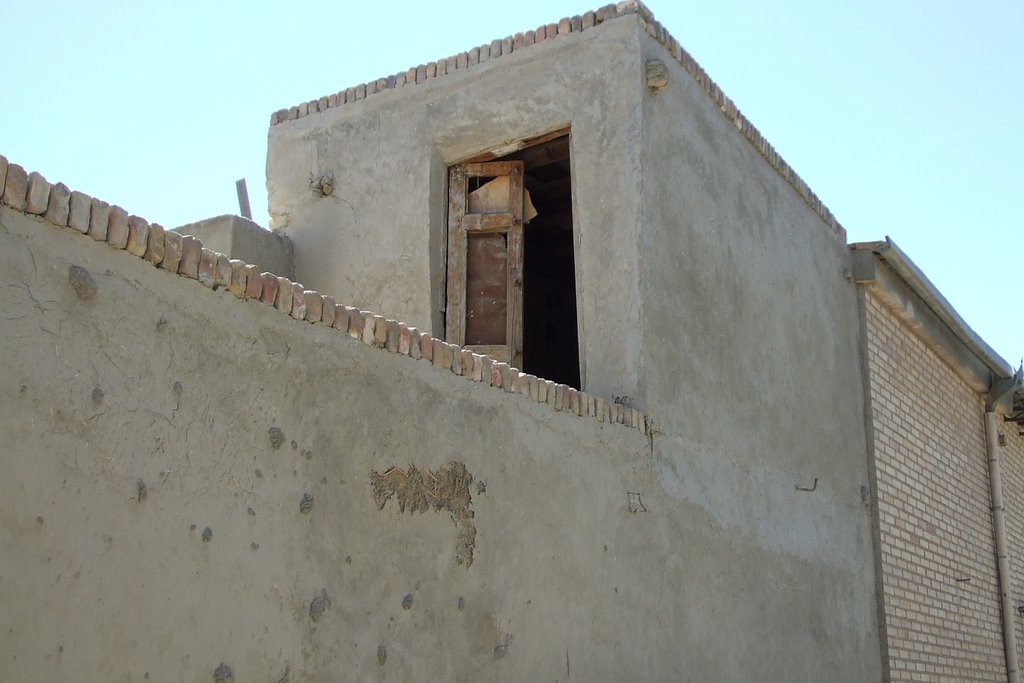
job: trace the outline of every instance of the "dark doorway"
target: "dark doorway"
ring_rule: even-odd
[[[499,160],[520,160],[524,162],[524,187],[537,214],[524,225],[523,304],[523,371],[579,389],[581,385],[577,320],[570,153],[570,137],[567,133],[504,156]],[[524,219],[531,213],[528,208],[524,212]]]

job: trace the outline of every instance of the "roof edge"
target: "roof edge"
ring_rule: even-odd
[[[404,72],[384,77],[294,106],[276,111],[270,117],[270,127],[362,100],[377,93],[420,83],[470,68],[480,63],[513,53],[547,40],[591,29],[609,20],[634,15],[639,17],[647,33],[662,45],[675,61],[679,62],[711,99],[719,110],[829,227],[836,238],[846,242],[846,230],[827,206],[782,157],[690,54],[679,43],[640,0],[627,0],[542,26],[537,29],[494,40],[489,43],[454,56],[413,67]]]
[[[950,303],[924,273],[890,237],[886,236],[884,240],[853,243],[849,245],[851,250],[872,253],[904,282],[925,304],[968,350],[976,356],[993,373],[993,378],[1002,379],[1011,379],[1016,375],[1010,364],[997,353],[967,324]]]
[[[638,0],[626,0],[554,22],[542,25],[536,29],[507,36],[449,57],[412,67],[400,73],[382,77],[288,108],[277,110],[270,116],[270,127],[362,100],[374,94],[421,83],[473,67],[481,63],[517,52],[534,45],[567,35],[589,30],[607,21],[624,16],[639,14],[646,20],[654,19],[649,10]]]

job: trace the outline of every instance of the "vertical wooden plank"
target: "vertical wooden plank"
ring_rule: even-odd
[[[251,221],[252,220],[252,216],[245,178],[243,178],[236,181],[236,191],[241,215]]]
[[[524,162],[516,161],[510,171],[510,206],[513,220],[508,232],[508,307],[507,336],[513,367],[522,368],[523,338],[523,277],[524,255],[523,214]]]
[[[491,345],[487,347],[493,355],[501,348],[499,355],[516,367],[521,367],[523,348],[523,273],[524,246],[523,223],[524,179],[524,161],[507,161],[503,162],[477,162],[451,167],[449,180],[447,294],[445,339],[450,343],[466,346],[468,229],[472,229],[476,233],[485,232],[493,236],[504,234],[507,244],[506,293],[505,344],[500,346]],[[504,176],[509,178],[508,214],[468,214],[468,179],[472,177],[498,178]]]
[[[476,232],[467,231],[466,284],[466,309],[464,335],[464,345],[507,345],[508,296],[507,279],[508,258],[507,237],[506,233]]]
[[[466,277],[466,236],[462,226],[462,221],[466,208],[467,178],[463,167],[455,166],[450,169],[449,183],[448,233],[447,279],[446,325],[445,336],[446,342],[464,345]]]

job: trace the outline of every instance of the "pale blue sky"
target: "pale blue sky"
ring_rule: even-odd
[[[979,2],[694,2],[653,0],[647,5],[841,220],[853,242],[891,236],[929,276],[971,326],[1015,368],[1024,352],[1022,165],[1024,158],[1024,2]],[[520,0],[505,3],[297,2],[40,2],[6,6],[1,25],[0,152],[15,162],[169,227],[237,210],[234,180],[246,177],[257,221],[267,224],[264,172],[267,130],[270,112],[600,6],[583,2]]]

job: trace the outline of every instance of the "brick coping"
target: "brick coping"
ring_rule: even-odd
[[[38,172],[29,173],[0,154],[0,204],[27,215],[33,215],[57,227],[65,228],[147,261],[155,267],[194,280],[211,289],[225,289],[238,298],[262,303],[296,320],[328,327],[366,346],[430,363],[440,371],[542,403],[554,410],[630,427],[648,436],[653,428],[647,416],[639,411],[536,376],[432,336],[402,322],[335,302],[335,298],[307,289],[303,285],[202,246],[199,238],[165,230],[162,226],[126,212],[122,208],[69,189],[64,183],[51,184]]]
[[[541,26],[536,29],[493,41],[457,55],[414,67],[400,73],[384,77],[284,109],[277,110],[269,117],[271,127],[361,100],[378,93],[424,82],[471,68],[481,63],[519,51],[548,40],[591,29],[609,20],[635,14],[643,23],[648,34],[660,43],[674,60],[678,62],[702,88],[719,110],[829,227],[837,239],[846,240],[846,231],[831,211],[737,107],[696,61],[654,17],[650,10],[639,0],[628,0]]]

